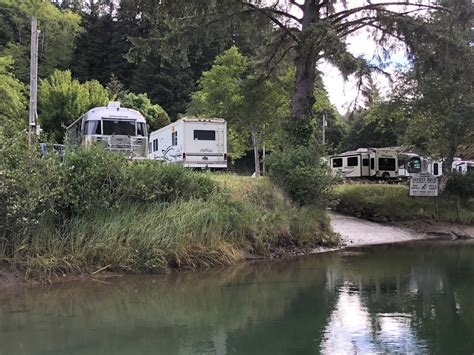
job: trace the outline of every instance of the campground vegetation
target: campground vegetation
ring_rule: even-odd
[[[265,178],[257,179],[227,175],[217,176],[189,171],[181,167],[153,162],[131,163],[124,157],[110,154],[99,149],[69,151],[64,163],[54,154],[42,158],[40,154],[26,150],[26,143],[13,140],[3,140],[0,147],[3,158],[0,162],[2,175],[0,193],[0,259],[15,268],[24,269],[31,276],[45,276],[60,273],[92,271],[104,267],[117,271],[160,272],[173,268],[197,268],[228,265],[243,260],[250,255],[270,256],[288,252],[306,251],[319,245],[337,245],[338,237],[332,232],[322,206],[300,207],[288,200],[280,189]]]
[[[0,259],[33,272],[55,272],[107,266],[119,270],[148,271],[228,264],[244,258],[247,253],[268,255],[284,248],[304,248],[337,242],[323,210],[334,203],[334,180],[322,156],[363,146],[375,147],[404,144],[433,156],[446,158],[448,167],[458,148],[474,145],[473,90],[472,2],[468,0],[439,0],[428,4],[418,1],[364,1],[360,7],[349,1],[296,0],[270,2],[257,0],[190,1],[184,0],[34,0],[24,1],[0,0]],[[249,154],[259,175],[263,147],[270,153],[265,162],[269,175],[259,181],[235,176],[199,174],[150,162],[131,165],[122,158],[97,151],[71,151],[64,163],[52,155],[41,159],[36,148],[26,147],[29,72],[30,18],[33,13],[38,17],[40,33],[38,118],[43,130],[40,141],[61,143],[67,126],[91,108],[115,100],[142,113],[153,131],[186,115],[224,117],[228,122],[231,163]],[[364,102],[342,115],[331,102],[317,65],[324,60],[339,69],[342,76],[356,78]],[[406,192],[404,187],[346,186],[336,188],[338,207],[348,213],[358,213],[357,198],[364,203],[364,211],[386,206],[391,201],[383,196],[399,197]],[[392,90],[383,95],[375,83],[374,73],[384,71],[384,65],[390,62],[390,53],[403,45],[409,65],[395,74]],[[456,176],[443,183],[461,213],[456,216],[461,221],[472,224],[472,204],[465,192],[471,177]],[[368,29],[382,55],[375,59],[356,57],[348,50],[352,33]],[[420,218],[434,216],[432,206],[414,199],[403,206]],[[327,118],[326,143],[322,143],[323,116]],[[439,212],[435,216],[449,221],[455,218]],[[446,211],[452,206],[451,197],[446,197]]]
[[[474,174],[470,173],[467,177],[456,174],[448,186],[448,191],[438,198],[414,198],[409,196],[409,187],[404,185],[345,184],[337,186],[335,190],[336,203],[334,209],[338,212],[362,218],[385,222],[394,221],[425,220],[431,220],[458,223],[470,225],[474,225],[474,195],[472,190]]]

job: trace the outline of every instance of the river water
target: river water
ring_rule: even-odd
[[[240,265],[231,269],[194,273],[177,273],[166,275],[126,277],[105,282],[87,282],[38,288],[0,295],[0,354],[303,354],[324,353],[328,354],[398,352],[454,354],[474,352],[474,245],[418,242],[407,245],[390,245],[362,248],[279,261]]]

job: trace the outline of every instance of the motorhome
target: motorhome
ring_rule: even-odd
[[[211,168],[222,169],[227,168],[227,128],[226,121],[222,119],[184,118],[151,133],[149,140],[149,159],[164,161],[193,168]]]
[[[107,150],[125,154],[131,159],[146,159],[148,151],[147,127],[145,119],[138,111],[128,108],[121,108],[119,102],[110,102],[106,107],[98,107],[91,109],[66,128],[66,139],[69,144],[88,146],[95,144],[102,147]]]
[[[330,158],[331,169],[336,172],[340,173],[343,177],[348,178],[385,179],[385,180],[392,179],[406,178],[413,174],[421,172],[421,159],[418,154],[402,152],[400,148],[387,147],[389,148],[360,148],[354,151],[345,152]]]

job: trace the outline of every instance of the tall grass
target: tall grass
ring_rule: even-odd
[[[336,189],[336,193],[337,203],[335,209],[340,212],[347,214],[369,219],[382,218],[393,221],[400,220],[428,219],[466,224],[474,224],[474,207],[471,201],[463,201],[456,197],[446,194],[438,198],[430,197],[409,197],[409,187],[401,185],[350,184],[352,185],[339,185]]]
[[[207,194],[190,198],[181,197],[171,201],[151,201],[123,200],[114,208],[93,208],[67,219],[61,224],[54,223],[51,218],[45,217],[30,231],[31,238],[24,238],[19,234],[15,236],[15,252],[7,259],[14,265],[25,268],[31,278],[57,273],[93,271],[103,267],[113,270],[133,272],[160,272],[175,268],[193,269],[229,265],[241,261],[249,254],[269,255],[273,252],[291,251],[303,249],[307,250],[319,245],[333,245],[338,243],[338,237],[331,231],[328,218],[323,211],[307,207],[300,208],[292,204],[275,185],[265,179],[250,179],[227,175],[211,176],[218,186]],[[197,179],[210,178],[205,173]]]

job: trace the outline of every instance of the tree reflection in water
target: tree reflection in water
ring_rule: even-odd
[[[99,353],[122,354],[149,353],[175,354],[192,353],[239,354],[378,353],[382,352],[451,353],[474,352],[474,341],[471,336],[474,325],[474,247],[469,244],[417,244],[411,245],[380,246],[352,251],[310,256],[276,262],[261,262],[251,265],[240,265],[231,269],[164,275],[127,277],[108,283],[82,283],[27,290],[8,295],[0,295],[0,354],[95,354]]]

